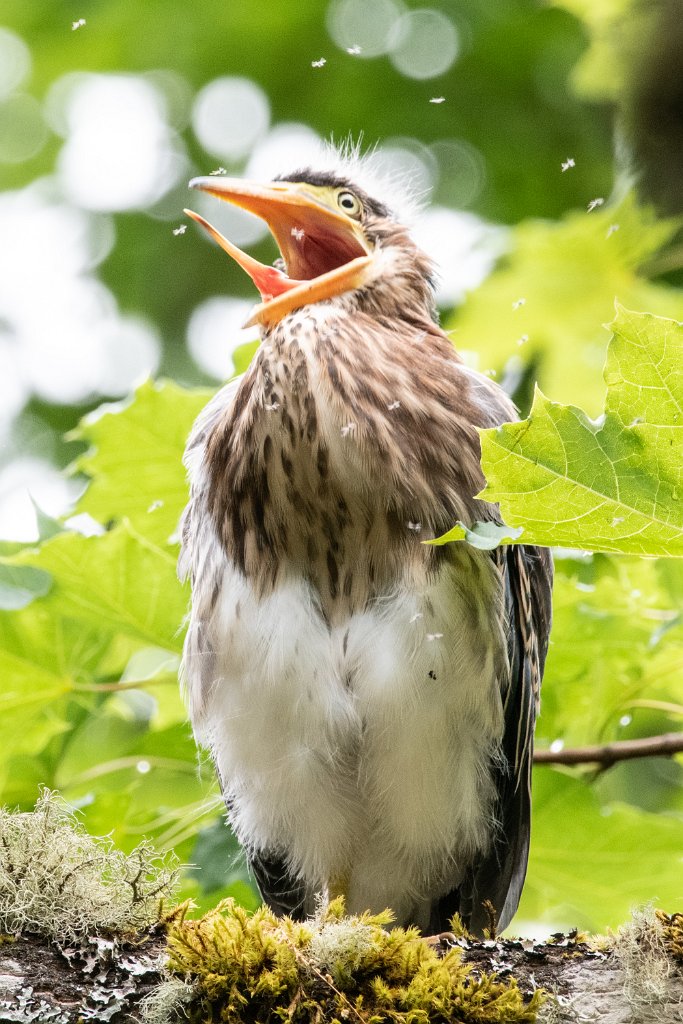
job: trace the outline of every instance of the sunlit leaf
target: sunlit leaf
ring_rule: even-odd
[[[541,696],[541,712],[537,727],[537,745],[542,748],[559,741],[568,747],[624,739],[637,702],[647,697],[671,704],[680,693],[683,670],[683,629],[679,622],[680,592],[671,594],[661,580],[662,570],[671,562],[592,556],[581,559],[557,558],[553,598],[553,625]],[[664,728],[678,728],[674,721]]]
[[[488,279],[471,294],[455,319],[454,340],[459,349],[476,351],[481,369],[500,368],[509,360],[536,361],[541,388],[556,401],[577,403],[593,416],[601,409],[604,392],[601,376],[609,335],[602,325],[613,318],[615,298],[631,309],[646,309],[655,314],[683,319],[683,295],[671,287],[650,282],[637,270],[671,238],[677,227],[673,222],[656,221],[652,212],[637,208],[631,198],[614,207],[605,206],[590,212],[572,212],[558,222],[524,221],[514,229],[510,253]]]
[[[50,575],[42,570],[27,566],[18,566],[0,562],[0,610],[16,610],[24,607],[37,597],[44,596],[49,591],[52,581]]]
[[[19,564],[30,564],[50,573],[54,581],[53,591],[42,601],[60,614],[112,633],[125,633],[141,642],[177,652],[182,648],[181,628],[187,605],[187,594],[177,581],[175,550],[159,547],[124,524],[99,537],[86,537],[73,533],[61,534],[45,543],[36,551],[28,551],[16,556]]]
[[[681,875],[683,868],[683,852],[681,846],[681,821],[673,817],[652,814],[621,804],[601,806],[589,784],[557,770],[545,767],[534,771],[534,819],[528,875],[517,919],[529,919],[565,929],[576,927],[600,931],[617,926],[627,919],[633,907],[648,900],[677,911],[681,906]]]
[[[528,419],[482,432],[482,464],[488,483],[482,494],[500,504],[502,517],[513,526],[523,526],[525,542],[648,555],[683,555],[683,493],[680,482],[683,471],[683,326],[670,320],[621,310],[612,326],[615,331],[607,371],[608,394],[605,415],[594,422],[581,409],[552,402],[537,391]]]
[[[102,523],[128,518],[136,530],[160,543],[165,543],[175,530],[188,495],[185,470],[182,464],[183,451],[193,421],[213,393],[205,389],[184,389],[169,381],[159,383],[147,382],[140,387],[130,401],[102,407],[98,412],[82,421],[74,436],[89,443],[90,449],[76,460],[74,468],[91,476],[91,481],[75,511],[89,514]]]

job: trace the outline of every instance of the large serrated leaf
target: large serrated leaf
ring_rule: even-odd
[[[73,468],[87,474],[91,480],[76,509],[77,513],[88,513],[102,524],[128,518],[137,531],[164,544],[175,530],[188,493],[182,457],[187,438],[194,420],[214,392],[206,389],[186,389],[168,381],[157,383],[147,382],[138,389],[131,401],[107,406],[82,421],[74,436],[89,443],[90,449],[76,460]]]
[[[594,422],[580,409],[551,402],[538,390],[528,419],[482,432],[482,464],[487,481],[483,496],[499,503],[504,520],[512,526],[524,528],[524,542],[646,555],[683,555],[683,504],[680,485],[683,468],[683,327],[672,320],[620,310],[612,326],[614,332],[607,368],[608,395],[604,416]]]
[[[102,536],[86,537],[73,533],[61,534],[44,543],[38,551],[26,551],[15,557],[17,564],[34,566],[50,573],[54,582],[51,592],[43,600],[44,607],[53,609],[54,614],[82,621],[85,626],[97,628],[104,633],[122,633],[143,644],[178,652],[182,646],[181,628],[187,605],[187,594],[177,580],[175,555],[171,550],[154,544],[125,523]]]

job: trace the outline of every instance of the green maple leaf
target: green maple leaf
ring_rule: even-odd
[[[552,402],[538,390],[528,419],[482,432],[482,465],[488,483],[481,496],[499,503],[504,521],[514,527],[524,527],[523,542],[578,547],[596,551],[683,556],[683,326],[674,321],[620,309],[612,326],[613,334],[605,374],[608,390],[604,416],[592,421],[581,409]]]
[[[165,543],[174,532],[188,495],[186,476],[182,461],[183,450],[193,422],[214,392],[206,389],[185,389],[169,381],[155,383],[148,381],[141,386],[130,401],[105,406],[83,420],[72,436],[88,442],[92,447],[75,461],[73,469],[87,474],[92,479],[75,509],[79,513],[88,513],[102,524],[127,518],[136,530],[160,543]]]

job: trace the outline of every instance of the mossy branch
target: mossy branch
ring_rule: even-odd
[[[144,846],[125,856],[108,841],[91,838],[59,800],[47,792],[32,814],[0,812],[0,931],[0,1019],[19,1019],[17,1013],[36,1013],[31,1019],[123,1022],[224,1024],[326,1024],[447,1024],[569,1024],[609,1008],[610,1024],[675,1022],[683,999],[683,916],[647,909],[611,938],[591,941],[581,934],[554,935],[547,943],[508,939],[475,940],[454,922],[454,935],[439,945],[425,940],[413,929],[390,928],[391,914],[346,917],[340,899],[320,909],[317,917],[302,924],[278,918],[265,907],[252,914],[228,900],[200,919],[191,919],[187,903],[163,914],[160,898],[173,891],[174,869]]]

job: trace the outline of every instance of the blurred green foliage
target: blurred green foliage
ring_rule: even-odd
[[[159,79],[189,159],[188,174],[209,172],[217,157],[203,151],[189,124],[192,96],[217,75],[243,75],[258,82],[270,99],[273,122],[302,121],[324,136],[363,132],[367,141],[408,137],[430,147],[457,139],[478,150],[484,174],[481,188],[465,200],[447,172],[436,179],[435,198],[510,227],[506,253],[490,277],[447,319],[457,344],[512,389],[525,412],[536,379],[553,402],[573,402],[595,416],[604,403],[603,368],[615,298],[628,307],[678,319],[683,315],[675,221],[660,219],[644,200],[635,201],[613,163],[612,103],[623,104],[624,30],[628,0],[566,0],[551,6],[528,0],[430,0],[457,26],[462,53],[438,79],[407,79],[384,56],[362,60],[333,45],[326,24],[327,2],[214,0],[193,7],[177,1],[90,0],[83,5],[4,0],[3,22],[29,44],[34,67],[27,89],[41,103],[61,77],[76,71],[129,73],[174,72]],[[0,570],[1,800],[29,808],[43,783],[56,788],[83,813],[86,826],[130,851],[144,836],[199,867],[184,878],[184,891],[206,908],[227,894],[250,906],[255,902],[237,846],[225,826],[212,766],[197,757],[176,680],[188,594],[175,580],[176,522],[186,496],[181,454],[190,423],[211,392],[184,345],[188,319],[199,302],[215,294],[249,295],[248,283],[192,233],[173,236],[187,198],[183,185],[151,208],[113,214],[116,241],[97,271],[124,311],[139,313],[158,327],[164,344],[162,371],[181,383],[144,384],[133,399],[85,416],[100,400],[58,405],[33,398],[14,428],[15,448],[43,449],[91,480],[77,507],[107,528],[100,536],[82,537],[42,517],[40,545],[2,544]],[[683,580],[680,563],[562,551],[557,560],[555,620],[538,731],[538,745],[591,743],[676,730],[683,716]],[[682,767],[680,758],[618,765],[597,777],[591,769],[536,768],[533,846],[520,919],[597,928],[621,921],[633,903],[659,898],[670,911],[681,910]],[[0,189],[14,189],[52,173],[63,141],[52,133],[44,147],[24,163],[0,165]],[[262,260],[275,255],[266,241],[250,249]],[[252,348],[234,356],[240,370]],[[73,32],[71,23],[82,16],[88,24]]]

